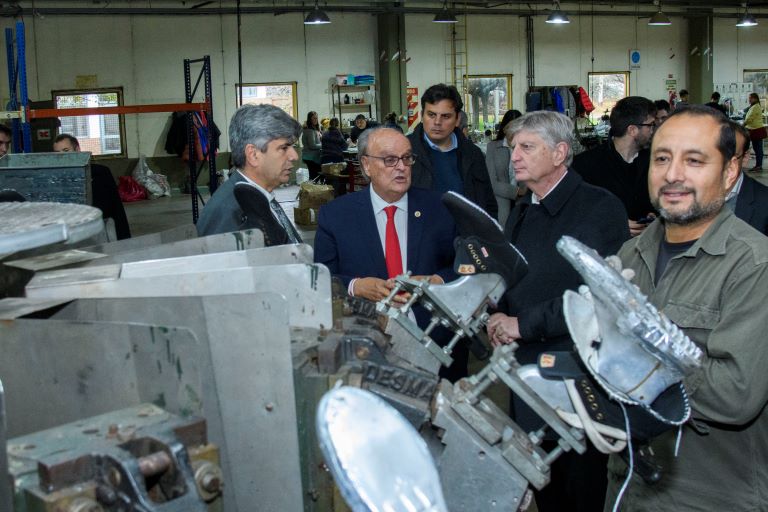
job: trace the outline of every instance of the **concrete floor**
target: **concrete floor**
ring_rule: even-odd
[[[173,189],[171,197],[164,197],[124,204],[130,227],[132,236],[138,236],[167,230],[182,225],[192,223],[192,197],[188,194],[183,194],[177,189]],[[275,190],[276,199],[281,205],[292,222],[294,218],[293,208],[298,205],[297,199],[299,187],[295,185],[281,187]],[[299,232],[306,243],[313,245],[315,229],[297,226]],[[210,197],[206,189],[202,189],[203,199],[207,202]],[[203,204],[198,200],[199,213],[203,211]]]

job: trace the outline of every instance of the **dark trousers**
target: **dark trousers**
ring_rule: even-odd
[[[763,159],[764,155],[763,148],[763,139],[759,140],[754,140],[750,142],[752,146],[755,154],[755,161],[756,159],[755,167],[762,167]]]
[[[536,502],[539,512],[599,512],[603,511],[607,485],[607,464],[608,456],[597,451],[592,445],[588,444],[586,454],[580,455],[572,451],[567,452],[560,456],[551,466],[551,482],[540,491],[534,491]],[[555,448],[557,441],[544,441],[542,445],[548,452]]]
[[[312,161],[302,160],[306,165],[309,172],[309,176],[310,180],[314,180],[320,175],[321,171],[321,164]]]

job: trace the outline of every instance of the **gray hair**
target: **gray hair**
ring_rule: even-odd
[[[566,116],[558,112],[546,111],[534,111],[526,114],[508,124],[505,130],[505,135],[510,142],[519,131],[528,131],[536,134],[541,137],[550,148],[554,149],[558,143],[565,142],[568,146],[568,153],[564,162],[567,167],[571,165],[573,158],[573,134],[574,126],[572,121]]]
[[[362,156],[367,155],[368,147],[370,143],[371,136],[383,130],[391,130],[399,134],[400,132],[389,127],[383,125],[379,125],[374,127],[366,129],[360,133],[357,140],[358,156]]]
[[[289,139],[292,143],[297,140],[301,131],[301,125],[284,111],[272,105],[262,104],[260,105],[244,105],[237,109],[230,122],[229,133],[230,147],[232,162],[236,167],[241,168],[245,165],[245,146],[251,143],[262,152],[266,152],[267,146],[271,141],[282,138]]]

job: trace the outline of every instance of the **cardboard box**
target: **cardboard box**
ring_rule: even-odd
[[[329,185],[323,185],[306,182],[300,185],[299,198],[299,209],[313,208],[317,210],[321,206],[334,199],[334,194],[333,187]]]
[[[310,208],[294,207],[294,221],[297,225],[304,226],[317,226],[318,209],[314,208]]]

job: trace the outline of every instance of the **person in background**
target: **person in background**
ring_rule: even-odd
[[[671,108],[670,103],[666,100],[661,99],[654,102],[656,109],[655,123],[656,127],[660,126],[663,121],[668,117],[671,112]]]
[[[303,127],[301,139],[302,147],[302,161],[306,164],[309,171],[309,176],[312,181],[319,176],[321,169],[321,151],[322,147],[321,142],[322,134],[320,130],[317,113],[311,110],[307,115],[307,119]]]
[[[341,132],[339,126],[339,118],[331,118],[328,129],[322,136],[321,141],[321,164],[344,162],[344,156],[343,152],[349,147]]]
[[[4,124],[0,123],[0,157],[4,156],[10,152],[12,140],[12,132],[11,128]]]
[[[685,108],[689,105],[689,93],[687,89],[683,89],[679,91],[679,100],[675,106],[675,110]]]
[[[750,141],[748,129],[733,121],[728,122],[735,133],[736,147],[736,157],[738,161],[739,176],[733,186],[727,190],[726,201],[726,206],[734,212],[737,217],[743,220],[762,233],[768,235],[768,188],[753,178],[745,174],[742,169],[743,162],[748,150]]]
[[[749,171],[757,171],[762,170],[763,156],[763,140],[766,132],[762,117],[763,112],[759,97],[757,93],[751,93],[749,97],[750,108],[747,111],[744,122],[744,127],[748,129],[750,133],[750,137],[755,155],[755,166]]]
[[[397,122],[398,116],[396,112],[391,112],[385,116],[384,121],[385,121],[383,127],[394,129],[403,134],[403,130]]]
[[[728,115],[724,106],[720,104],[720,100],[721,96],[720,93],[716,91],[712,93],[710,102],[706,103],[705,105],[721,112],[725,115]]]
[[[465,138],[469,139],[468,116],[463,110],[459,112],[459,120],[458,127],[461,132]]]
[[[118,240],[130,238],[131,234],[126,213],[118,192],[118,189],[111,171],[108,167],[90,162],[92,193],[92,205],[101,210],[104,219],[112,218],[115,225],[115,233]],[[54,152],[80,152],[81,148],[77,139],[69,134],[60,134],[54,140],[53,148]]]
[[[491,216],[496,218],[498,209],[485,162],[485,157],[480,148],[463,136],[459,128],[459,114],[463,108],[463,99],[454,85],[437,84],[428,88],[421,97],[422,120],[407,137],[411,141],[413,152],[417,157],[412,170],[413,186],[445,192],[449,190],[459,193],[482,208]]]
[[[610,138],[605,143],[577,155],[573,161],[573,168],[588,183],[607,189],[621,200],[627,212],[630,232],[634,237],[642,232],[655,214],[649,198],[647,186],[647,176],[650,154],[648,149],[656,123],[656,108],[653,102],[643,97],[631,96],[622,99],[611,109],[610,120]]]
[[[351,130],[350,134],[350,138],[351,142],[356,144],[360,134],[369,127],[368,121],[363,114],[359,114],[355,117],[354,124]]]
[[[518,197],[524,193],[525,188],[517,185],[511,160],[511,152],[504,131],[507,125],[512,121],[523,115],[517,110],[508,110],[504,115],[498,129],[496,139],[488,143],[486,151],[486,164],[498,206],[498,220],[501,226],[505,225],[508,216]]]

